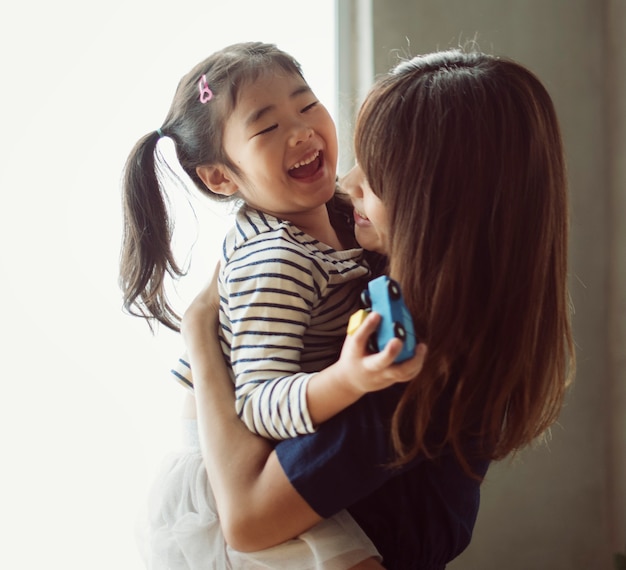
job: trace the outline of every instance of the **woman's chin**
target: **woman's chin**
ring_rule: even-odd
[[[366,228],[355,226],[355,237],[360,246],[364,249],[370,251],[381,254],[386,254],[386,249],[381,238],[376,232],[372,226],[366,229]]]

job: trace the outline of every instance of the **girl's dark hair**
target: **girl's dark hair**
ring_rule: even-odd
[[[236,105],[240,91],[264,73],[278,68],[292,74],[303,75],[299,63],[274,45],[252,42],[232,45],[215,53],[197,65],[180,80],[169,111],[158,134],[157,130],[140,139],[130,153],[124,169],[123,190],[124,230],[121,252],[120,269],[120,286],[123,292],[125,309],[133,315],[144,317],[150,322],[155,319],[173,330],[179,330],[180,318],[167,299],[164,287],[165,274],[177,279],[183,274],[174,257],[171,247],[172,226],[168,214],[166,196],[159,182],[159,170],[164,167],[156,158],[156,144],[162,134],[174,140],[177,157],[183,169],[200,191],[216,199],[226,199],[211,192],[198,177],[196,167],[204,165],[223,165],[236,174],[241,173],[225,153],[222,140],[225,120]],[[200,99],[199,81],[204,77],[214,97],[203,105]]]
[[[421,452],[428,454],[435,452],[427,434],[437,404],[450,397],[449,415],[438,444],[451,444],[465,467],[469,467],[466,437],[473,434],[485,443],[484,455],[497,460],[533,441],[557,419],[574,364],[567,279],[568,203],[562,142],[553,102],[539,80],[523,66],[500,57],[452,50],[419,57],[402,63],[373,87],[361,109],[355,133],[356,156],[371,187],[385,205],[389,214],[388,250],[391,275],[400,281],[420,339],[428,345],[428,355],[422,373],[408,385],[394,416],[393,435],[399,463],[407,462]]]

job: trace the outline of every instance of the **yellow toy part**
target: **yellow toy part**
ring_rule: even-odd
[[[368,314],[368,311],[364,309],[360,309],[352,314],[349,320],[347,330],[347,334],[350,335],[354,333],[364,321]]]

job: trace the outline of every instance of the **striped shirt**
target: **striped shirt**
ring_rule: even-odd
[[[251,431],[265,437],[280,440],[315,431],[306,404],[306,386],[313,374],[336,361],[345,337],[348,318],[358,307],[358,297],[369,275],[361,248],[337,251],[304,233],[291,223],[243,206],[237,214],[234,228],[225,237],[219,278],[220,308],[220,338],[222,350],[235,382],[237,412]],[[187,382],[192,382],[187,366],[172,372],[184,375]]]

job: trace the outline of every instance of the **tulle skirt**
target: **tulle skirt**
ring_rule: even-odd
[[[184,420],[186,446],[179,452],[171,454],[165,459],[149,494],[145,512],[140,518],[138,529],[139,547],[148,570],[227,570],[231,569],[324,570],[344,570],[370,557],[380,557],[375,547],[348,513],[343,511],[331,518],[323,521],[298,537],[271,548],[253,553],[242,553],[233,550],[225,543],[216,510],[214,498],[207,478],[198,444],[196,420]]]

